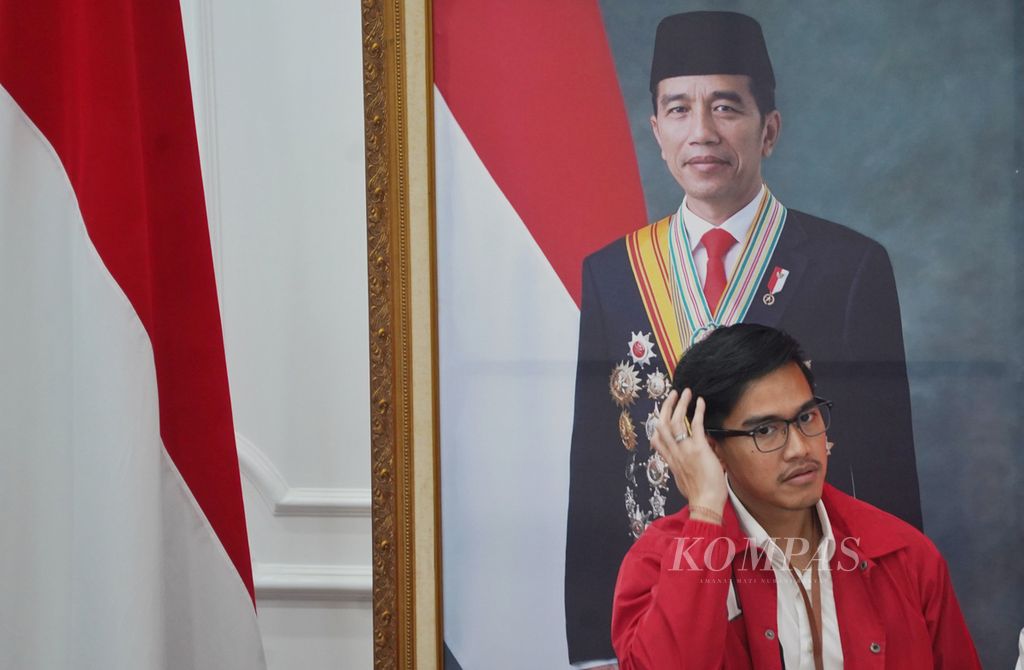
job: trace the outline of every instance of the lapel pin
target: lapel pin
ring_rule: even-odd
[[[770,306],[774,304],[776,299],[775,295],[781,292],[789,275],[789,271],[779,266],[775,266],[771,274],[767,287],[768,292],[761,298],[765,305]]]

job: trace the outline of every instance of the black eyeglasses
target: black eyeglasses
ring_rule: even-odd
[[[705,429],[707,434],[719,437],[750,437],[754,440],[755,446],[760,452],[769,453],[783,448],[788,441],[790,423],[795,425],[805,437],[815,437],[824,433],[829,428],[832,401],[815,397],[814,405],[803,410],[791,419],[780,419],[767,421],[747,431],[727,429]]]

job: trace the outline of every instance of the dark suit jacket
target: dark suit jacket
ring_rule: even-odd
[[[891,513],[920,528],[922,523],[899,306],[890,260],[881,244],[840,225],[789,209],[782,234],[745,321],[777,327],[796,337],[812,364],[817,394],[835,402],[829,438],[835,445],[828,462],[828,481],[838,488]],[[611,606],[616,576],[623,558],[633,541],[628,526],[624,500],[628,455],[618,434],[619,412],[608,391],[613,366],[629,358],[627,348],[632,332],[652,330],[629,263],[624,238],[589,256],[584,262],[579,347],[570,469],[570,488],[567,531],[565,604],[570,662],[614,658],[610,637]],[[630,410],[638,435],[638,453],[645,461],[650,450],[642,423],[655,404],[643,393]],[[773,267],[786,268],[791,273],[771,307],[762,302]],[[669,487],[666,513],[676,512],[686,503],[672,482]],[[637,476],[638,502],[649,511],[648,485],[641,470]],[[659,356],[652,364],[672,377]],[[653,369],[649,364],[642,371],[642,378]]]

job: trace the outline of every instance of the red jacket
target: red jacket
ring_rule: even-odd
[[[776,624],[777,603],[774,573],[760,550],[748,545],[731,505],[726,505],[722,526],[689,519],[688,508],[655,522],[635,543],[621,565],[613,604],[612,639],[622,670],[783,668]],[[981,667],[950,581],[946,563],[929,539],[902,520],[825,485],[823,498],[837,546],[830,565],[845,666],[846,670],[893,668],[904,670],[942,668],[965,670]],[[734,584],[740,614],[728,621],[727,600],[730,583]]]

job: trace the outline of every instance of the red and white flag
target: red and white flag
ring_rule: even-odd
[[[179,5],[176,0],[0,0],[0,448],[0,668],[207,669],[226,670],[263,667],[224,355]]]
[[[638,170],[627,118],[596,0],[519,0],[515,2],[436,0],[433,4],[441,418],[441,463],[445,640],[462,668],[567,667],[563,600],[566,518],[582,258],[647,221]]]

